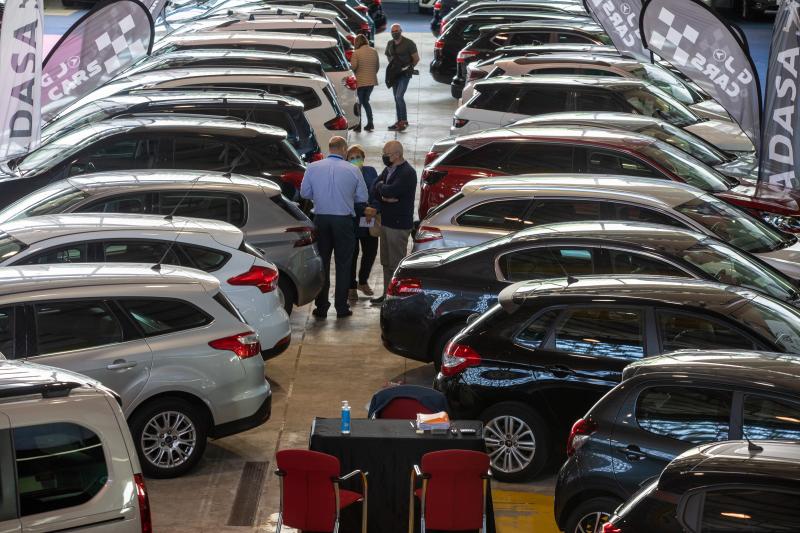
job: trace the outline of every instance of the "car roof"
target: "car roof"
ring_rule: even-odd
[[[553,75],[552,73],[532,76],[499,76],[483,80],[479,80],[476,84],[476,90],[479,86],[495,84],[534,85],[553,86],[588,87],[596,87],[614,89],[622,89],[648,87],[647,82],[634,78],[626,78],[610,76]]]
[[[292,80],[308,79],[327,83],[327,78],[316,74],[301,72],[292,72],[275,68],[258,68],[236,67],[231,68],[219,67],[196,67],[184,68],[165,69],[154,71],[145,71],[121,78],[117,78],[114,82],[132,82],[142,84],[154,84],[177,79],[207,77],[234,76],[248,76],[283,77]],[[113,85],[113,81],[109,86]]]
[[[595,122],[607,126],[611,123],[616,124],[623,125],[627,127],[669,124],[657,118],[644,115],[640,115],[632,113],[616,112],[602,112],[582,111],[580,112],[567,112],[551,113],[533,116],[522,119],[513,123],[514,127],[529,125],[539,125],[551,123],[567,123],[571,121],[583,123],[588,123]]]
[[[118,263],[92,263],[68,264],[32,265],[0,267],[0,296],[7,296],[27,292],[34,292],[74,288],[119,285],[178,285],[187,286],[196,285],[199,290],[212,291],[219,288],[219,282],[210,274],[194,269],[169,265],[161,265],[159,270],[154,270],[152,264]]]
[[[167,91],[152,89],[140,90],[99,99],[94,102],[112,102],[132,106],[149,103],[168,103],[177,105],[189,103],[239,103],[257,106],[265,105],[285,107],[298,107],[303,108],[303,103],[295,98],[262,92],[207,90],[193,89],[189,87],[184,89],[171,89]]]
[[[96,194],[107,189],[119,189],[126,192],[135,192],[153,189],[172,189],[189,186],[194,190],[202,190],[213,189],[218,190],[247,188],[252,189],[263,190],[269,197],[278,196],[281,192],[280,186],[272,182],[238,174],[233,174],[210,171],[180,170],[141,170],[107,171],[71,177],[63,180],[76,188],[89,194]]]
[[[287,14],[283,17],[261,17],[246,15],[239,16],[233,15],[217,16],[206,20],[218,20],[220,25],[228,23],[250,23],[254,25],[261,25],[278,26],[304,29],[322,27],[335,27],[335,23],[329,19],[311,16],[296,16],[292,14]]]
[[[539,20],[533,19],[520,22],[513,22],[503,23],[481,28],[481,31],[518,31],[535,30],[539,28],[553,30],[568,30],[583,31],[591,33],[601,34],[605,33],[602,28],[588,18],[574,18],[577,16],[566,13],[558,17],[550,16],[546,19]],[[547,15],[560,15],[558,14],[544,13]]]
[[[626,130],[598,128],[587,126],[507,125],[507,126],[458,137],[455,143],[474,149],[491,142],[506,140],[521,142],[534,139],[562,140],[572,143],[587,143],[621,147],[646,146],[659,143],[658,139]]]
[[[68,391],[76,387],[98,389],[99,382],[84,375],[58,368],[28,362],[7,360],[0,356],[0,399],[18,396],[27,396],[31,394],[46,394],[50,393],[54,396],[63,395],[63,391]]]
[[[181,234],[206,234],[222,246],[236,249],[242,244],[243,234],[241,230],[228,223],[214,220],[174,216],[169,218],[161,215],[147,215],[123,213],[70,213],[29,217],[0,224],[0,230],[26,245],[30,245],[46,240],[72,235],[103,232],[140,232],[144,234],[152,234],[156,232],[162,236],[176,238]]]
[[[620,56],[597,54],[581,54],[566,52],[554,52],[550,53],[537,55],[527,55],[514,58],[505,58],[501,60],[507,62],[511,60],[521,65],[531,65],[544,63],[583,64],[590,64],[600,66],[610,66],[623,67],[631,69],[643,65],[638,61]]]
[[[223,44],[258,44],[285,43],[293,49],[309,49],[338,47],[338,41],[332,37],[291,33],[284,33],[233,31],[204,31],[177,35],[167,35],[157,43],[155,49],[159,49],[171,44],[182,45]]]
[[[615,47],[608,45],[604,45],[585,43],[545,43],[540,45],[522,44],[524,45],[510,45],[497,48],[494,52],[499,54],[508,53],[521,53],[542,54],[559,53],[554,50],[565,50],[574,49],[576,52],[587,48],[594,49],[593,53],[597,54],[601,50],[608,52],[610,54],[615,54],[619,55],[620,53]]]
[[[186,58],[194,59],[253,58],[274,59],[286,61],[288,63],[297,63],[320,64],[319,59],[311,56],[300,54],[291,54],[284,52],[274,52],[258,50],[236,49],[212,49],[203,48],[194,50],[188,49],[176,50],[153,56],[149,56],[142,64],[164,60]]]

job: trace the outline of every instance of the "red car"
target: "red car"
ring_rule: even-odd
[[[800,195],[790,189],[767,184],[758,184],[725,176],[682,151],[654,138],[625,131],[583,127],[515,126],[491,130],[457,138],[454,145],[430,163],[422,173],[419,215],[421,220],[433,208],[459,192],[464,184],[474,179],[496,176],[547,173],[608,174],[667,179],[688,183],[703,190],[713,193],[731,204],[741,207],[786,231],[800,232]]]

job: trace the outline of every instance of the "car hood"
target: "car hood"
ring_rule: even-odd
[[[800,241],[795,241],[792,245],[778,250],[754,254],[759,258],[787,276],[795,280],[800,280]]]
[[[694,112],[700,116],[711,119],[726,121],[730,122],[732,120],[730,116],[727,112],[719,103],[712,99],[710,99],[691,105],[690,107]]]
[[[759,168],[757,160],[754,153],[737,154],[739,156],[729,162],[723,163],[714,167],[719,173],[739,179],[757,181]]]
[[[702,138],[721,149],[726,151],[739,152],[754,152],[754,146],[738,125],[733,122],[718,120],[708,120],[682,128]]]

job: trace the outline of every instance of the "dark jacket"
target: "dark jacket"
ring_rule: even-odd
[[[397,398],[407,398],[416,400],[430,411],[434,413],[448,410],[446,397],[440,392],[430,388],[414,385],[401,385],[390,387],[382,390],[373,395],[368,411],[368,418],[379,418],[382,410],[393,400]]]
[[[375,196],[374,185],[378,178],[377,172],[375,168],[370,166],[362,166],[361,170],[369,195],[368,202],[365,204],[356,204],[355,209],[357,217],[361,217],[364,216],[364,211],[367,206],[372,207],[380,211],[381,207],[380,198]],[[356,220],[357,234],[360,237],[365,236],[363,237],[369,236],[369,228],[358,227],[358,218]]]
[[[401,76],[406,75],[403,71],[403,66],[398,61],[392,60],[388,65],[386,69],[385,76],[385,81],[387,88],[392,88]]]
[[[417,173],[406,160],[400,165],[396,167],[390,178],[388,175],[389,167],[385,168],[374,185],[375,196],[379,199],[383,197],[397,199],[397,202],[381,202],[381,224],[388,228],[413,230],[413,219],[414,203],[417,185]]]

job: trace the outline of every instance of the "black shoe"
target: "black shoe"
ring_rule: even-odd
[[[400,122],[399,121],[394,124],[388,127],[387,129],[391,131],[396,131],[398,130],[400,126]]]
[[[312,315],[318,319],[323,319],[327,318],[327,310],[322,310],[318,308],[316,308],[312,311]]]
[[[337,312],[337,319],[350,317],[351,315],[352,317],[353,313],[351,310],[346,310],[348,311],[341,312]]]
[[[375,298],[370,299],[370,303],[374,305],[381,305],[384,303],[385,299],[385,295],[382,295],[382,296]]]
[[[364,128],[365,131],[370,132],[374,130],[374,126],[372,123],[368,123]]]
[[[353,128],[353,131],[357,133],[360,133],[362,129],[360,125],[359,123],[359,125]]]

